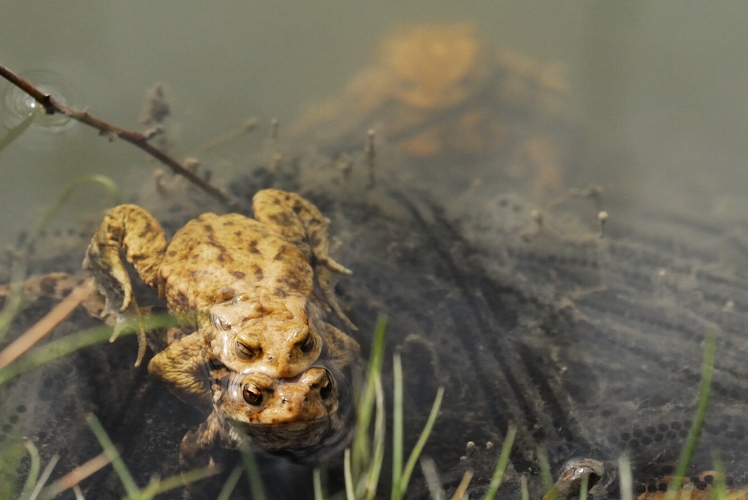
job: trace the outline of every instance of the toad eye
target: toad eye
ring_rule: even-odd
[[[311,334],[306,337],[306,338],[300,346],[300,348],[301,352],[306,354],[310,352],[314,349],[315,343],[313,336]]]
[[[238,357],[245,360],[249,360],[253,359],[258,356],[259,352],[256,350],[252,349],[241,342],[236,340],[235,347],[235,352]]]
[[[246,384],[243,389],[243,396],[246,402],[251,405],[256,406],[261,404],[263,398],[262,393],[257,387],[251,384]]]

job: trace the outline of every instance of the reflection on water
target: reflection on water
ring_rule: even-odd
[[[30,127],[51,134],[58,134],[69,130],[76,126],[76,121],[62,114],[58,113],[46,115],[33,98],[15,86],[9,86],[5,94],[4,105],[0,112],[5,126],[10,129],[19,126],[32,112],[38,115]],[[19,75],[45,94],[49,94],[59,103],[75,108],[80,106],[80,93],[62,76],[51,71],[43,70],[32,70]]]
[[[478,35],[475,24],[464,23],[403,27],[385,38],[377,48],[375,60],[351,78],[341,97],[310,109],[292,127],[292,134],[311,136],[323,144],[323,137],[332,135],[336,145],[359,142],[367,129],[373,128],[384,142],[397,148],[409,163],[418,163],[427,171],[438,165],[464,165],[462,184],[482,181],[481,177],[521,180],[537,198],[558,194],[563,186],[563,172],[569,153],[561,137],[565,128],[573,128],[564,102],[568,97],[567,83],[560,64],[542,64],[514,52],[497,48]],[[487,161],[494,163],[493,169],[471,170],[469,166]]]

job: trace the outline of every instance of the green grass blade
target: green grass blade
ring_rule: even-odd
[[[425,479],[430,496],[432,500],[445,500],[446,495],[442,487],[441,481],[440,481],[434,460],[429,457],[422,457],[419,462],[421,466],[422,472]]]
[[[127,496],[122,500],[151,500],[156,494],[159,484],[159,479],[157,475],[155,475],[150,478],[149,482],[146,487],[139,491],[136,497]]]
[[[352,475],[351,466],[351,453],[350,448],[346,448],[344,454],[344,472],[345,484],[346,496],[347,500],[357,500],[354,492],[354,483]]]
[[[152,496],[141,495],[141,498],[149,499],[152,497],[173,489],[201,480],[214,475],[219,472],[216,468],[206,467],[193,470],[182,474],[171,476],[163,480],[157,481],[154,484],[153,491],[148,494]]]
[[[717,500],[727,500],[728,497],[725,479],[725,469],[717,451],[713,451],[712,456],[713,454],[714,469],[716,473],[714,480],[714,498]]]
[[[699,398],[696,413],[691,428],[672,482],[670,484],[665,500],[674,500],[695,451],[708,408],[715,357],[718,332],[717,328],[710,328],[706,334],[702,370],[702,374],[699,392]]]
[[[527,476],[523,474],[520,478],[520,480],[521,500],[529,500],[529,491],[527,481]]]
[[[128,497],[133,498],[139,498],[140,492],[133,478],[120,457],[118,452],[103,427],[95,416],[92,415],[87,418],[88,423],[107,456],[110,460],[114,469],[121,481]]]
[[[3,448],[0,451],[0,498],[16,498],[18,487],[19,478],[16,473],[18,465],[27,453],[25,447],[17,440],[8,440],[3,444]]]
[[[432,429],[440,409],[444,393],[444,387],[440,385],[429,416],[422,432],[412,451],[406,464],[400,482],[400,490],[404,493],[407,489],[411,475],[414,469],[419,456],[423,449]]]
[[[587,500],[588,494],[588,489],[589,477],[588,475],[584,475],[581,479],[580,489],[579,496],[579,500]]]
[[[39,494],[49,478],[59,459],[59,455],[54,455],[41,474],[36,484],[29,497],[29,500],[36,500]]]
[[[68,355],[77,350],[99,343],[107,342],[111,336],[112,326],[102,325],[73,334],[36,348],[0,371],[0,385],[40,366]],[[177,320],[168,315],[159,315],[146,318],[144,324],[147,330],[169,327],[177,324]],[[136,333],[139,327],[137,319],[129,322],[124,326],[120,336]]]
[[[237,465],[232,471],[222,488],[216,500],[229,500],[230,496],[237,484],[240,477],[243,472],[242,466]]]
[[[35,118],[36,114],[35,109],[20,123],[16,126],[8,130],[5,136],[0,139],[0,152],[2,151],[15,140],[23,134],[30,126],[33,122]]]
[[[30,468],[22,491],[19,496],[19,500],[28,500],[30,497],[38,478],[40,470],[40,457],[37,449],[33,442],[27,439],[24,439],[24,445],[26,448],[30,457]]]
[[[386,432],[386,414],[384,400],[384,392],[382,387],[380,374],[376,374],[375,379],[376,408],[374,430],[374,452],[366,478],[365,492],[366,490],[365,500],[373,500],[375,497],[380,474],[383,462],[384,456]]]
[[[24,258],[18,258],[14,260],[12,267],[9,286],[9,292],[5,300],[3,308],[0,312],[0,342],[3,341],[12,322],[15,317],[28,303],[25,303],[23,295],[23,285],[26,278],[26,266]]]
[[[625,455],[618,459],[619,477],[620,499],[623,500],[633,500],[633,478],[629,458]]]
[[[105,176],[99,175],[91,175],[78,178],[68,185],[58,197],[54,204],[48,209],[33,229],[25,244],[27,250],[36,240],[43,230],[47,227],[54,216],[76,188],[84,184],[93,183],[103,186],[110,195],[114,204],[120,204],[122,200],[119,188],[113,180]],[[2,341],[13,319],[23,306],[22,288],[26,275],[25,259],[20,262],[14,263],[11,275],[11,292],[6,299],[3,309],[0,313],[0,341]]]
[[[324,500],[324,495],[322,490],[321,479],[321,472],[319,467],[315,467],[313,471],[313,482],[314,500]],[[229,500],[227,499],[217,499],[220,500]]]
[[[541,471],[541,478],[543,486],[543,490],[547,492],[547,500],[556,500],[557,495],[554,487],[554,483],[545,448],[541,446],[537,450],[537,455],[538,461]]]
[[[503,443],[498,462],[494,473],[488,488],[484,496],[484,500],[493,500],[495,497],[502,480],[507,465],[509,461],[510,454],[516,434],[517,430],[516,426],[511,425],[509,428]]]
[[[253,500],[266,500],[266,497],[259,468],[254,453],[249,446],[243,450],[242,455],[247,473],[247,477],[252,495]]]
[[[386,315],[381,314],[378,318],[375,330],[370,359],[365,384],[357,405],[357,427],[353,443],[351,471],[352,478],[357,481],[363,469],[367,468],[370,455],[368,433],[372,415],[374,411],[375,391],[374,376],[381,373],[384,351],[384,342],[387,320]]]
[[[394,500],[400,500],[402,497],[402,492],[400,488],[400,482],[403,470],[403,382],[402,363],[400,354],[396,353],[393,357],[393,384],[394,388],[393,397],[393,420],[392,487],[391,498]]]
[[[26,245],[28,246],[32,244],[43,230],[48,226],[54,216],[76,188],[89,183],[98,184],[105,188],[111,197],[114,204],[120,204],[122,200],[119,189],[115,182],[110,178],[102,175],[91,175],[79,177],[66,186],[55,202],[44,214],[31,233]]]

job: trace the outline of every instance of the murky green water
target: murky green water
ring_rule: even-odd
[[[461,3],[445,2],[379,2],[369,5],[238,2],[218,2],[208,6],[199,2],[70,2],[60,6],[8,1],[0,18],[0,60],[18,72],[51,72],[79,106],[123,126],[136,128],[145,90],[158,80],[167,84],[172,91],[175,115],[180,122],[180,152],[186,155],[208,139],[252,116],[278,117],[282,123],[295,116],[303,106],[337,93],[351,75],[369,63],[381,38],[401,24],[473,22],[486,40],[542,61],[563,61],[582,120],[589,125],[584,140],[591,146],[582,161],[590,183],[625,182],[628,196],[649,203],[692,203],[695,194],[702,202],[695,208],[709,210],[732,202],[726,196],[742,196],[748,184],[744,160],[748,151],[745,89],[748,78],[748,43],[743,24],[748,8],[742,2],[618,2],[614,3],[521,1]],[[109,144],[90,131],[77,127],[60,135],[31,132],[0,154],[2,185],[0,234],[6,243],[37,217],[66,181],[84,173],[106,173],[125,185],[150,174],[151,168],[140,153],[121,143]],[[78,195],[78,206],[100,201],[98,194]]]
[[[599,240],[591,207],[545,205],[547,234],[533,225],[531,195],[506,192],[490,171],[492,157],[469,167],[465,176],[443,163],[433,176],[423,165],[398,173],[401,192],[424,184],[441,205],[428,205],[428,197],[366,191],[341,182],[337,172],[314,179],[314,157],[293,181],[310,180],[344,245],[344,262],[356,271],[344,287],[364,333],[372,330],[377,311],[390,310],[394,344],[416,331],[410,375],[412,403],[422,414],[440,376],[452,383],[439,425],[446,439],[432,444],[448,480],[459,480],[463,441],[500,439],[509,421],[526,425],[523,439],[530,457],[535,441],[562,442],[571,449],[550,450],[560,460],[571,452],[600,453],[607,459],[633,450],[628,430],[689,421],[691,409],[688,393],[698,379],[703,331],[714,321],[728,333],[713,438],[741,468],[745,460],[735,439],[720,431],[722,423],[734,433],[744,404],[743,331],[745,320],[745,255],[748,173],[744,165],[748,150],[748,40],[744,29],[748,6],[740,2],[659,2],[527,1],[462,3],[425,1],[366,4],[225,2],[77,2],[37,4],[10,0],[0,10],[0,63],[62,94],[71,104],[122,127],[138,129],[145,93],[156,81],[165,84],[172,106],[171,151],[177,159],[195,155],[221,180],[241,173],[243,153],[264,148],[271,118],[280,119],[280,134],[309,105],[341,94],[349,79],[374,61],[380,41],[401,26],[471,23],[485,42],[542,63],[562,63],[568,87],[568,130],[556,130],[569,144],[563,189],[601,184],[611,239]],[[39,121],[0,153],[0,242],[9,246],[42,215],[69,182],[85,174],[106,174],[122,186],[125,199],[153,192],[154,163],[122,140],[111,143],[83,125],[55,126]],[[98,187],[80,187],[58,219],[60,225],[90,232],[109,201]],[[254,115],[262,127],[242,145],[206,154],[202,146]],[[7,108],[8,85],[0,81],[0,135],[20,122]],[[682,443],[671,441],[665,451],[650,439],[651,450],[637,440],[643,463],[666,452],[676,457]],[[378,159],[385,176],[399,167],[385,144]],[[475,460],[485,468],[494,464],[488,451]],[[133,378],[129,360],[122,360],[121,372]],[[141,400],[145,413],[165,411]],[[140,427],[139,415],[127,415],[129,426]],[[181,430],[166,446],[175,451]],[[650,390],[666,397],[645,399]],[[153,450],[137,448],[152,460]],[[710,462],[705,446],[701,463]]]

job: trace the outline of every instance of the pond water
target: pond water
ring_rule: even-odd
[[[744,36],[748,5],[741,2],[529,2],[382,1],[370,4],[223,2],[69,2],[63,6],[7,1],[0,19],[0,63],[74,106],[123,128],[145,130],[140,118],[148,90],[160,81],[172,111],[163,143],[177,159],[195,156],[216,181],[246,200],[261,186],[304,191],[333,222],[332,234],[341,240],[339,260],[355,272],[339,284],[362,333],[357,339],[367,347],[378,310],[390,313],[389,349],[400,346],[413,363],[405,368],[414,416],[405,429],[418,434],[439,381],[448,388],[438,431],[446,438],[431,447],[449,494],[462,476],[466,441],[500,443],[510,422],[520,425],[519,447],[547,446],[554,474],[565,460],[581,454],[610,462],[624,452],[633,457],[639,486],[670,472],[681,446],[680,428],[692,419],[705,332],[713,324],[723,329],[709,436],[689,474],[708,469],[711,448],[720,448],[731,476],[739,481],[748,461],[735,445],[744,438],[745,344],[748,224],[748,100],[748,37]],[[111,142],[80,124],[40,117],[0,152],[0,242],[12,247],[32,228],[68,184],[83,175],[103,174],[120,186],[123,198],[151,208],[170,234],[195,213],[223,208],[167,176],[171,197],[161,199],[153,177],[158,164],[119,139]],[[53,231],[31,267],[35,272],[75,271],[81,251],[111,200],[98,186],[83,185],[56,216]],[[127,457],[152,465],[160,448],[175,452],[187,423],[147,432],[134,416],[118,416],[114,396],[97,397],[99,379],[103,361],[71,360],[84,399],[111,409],[110,419],[159,449],[140,444]],[[150,418],[180,418],[179,411],[152,403],[160,393],[137,393],[147,376],[130,372],[129,360],[118,360],[119,390]],[[24,121],[24,97],[0,80],[0,139]],[[543,494],[533,451],[514,454],[508,495],[518,495],[518,476],[529,474],[533,494]],[[428,91],[422,93],[406,75],[439,51],[450,64],[423,78]],[[366,190],[366,131],[376,129],[378,190]],[[477,470],[476,493],[486,486],[495,456],[483,450],[467,460]],[[217,147],[206,147],[250,118],[258,119],[258,130]],[[451,95],[439,82],[473,55],[476,61]],[[279,120],[278,142],[269,140],[271,118]],[[599,238],[599,211],[607,211],[604,238]],[[117,481],[111,478],[94,483],[104,491]],[[352,182],[343,174],[346,161],[353,165]],[[427,498],[421,478],[414,495]],[[390,83],[394,73],[407,81],[400,86]],[[35,391],[48,378],[27,382]],[[270,167],[280,151],[282,167]],[[463,102],[460,92],[478,91]]]

